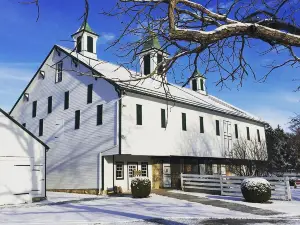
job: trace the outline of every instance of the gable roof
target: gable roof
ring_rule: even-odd
[[[158,80],[151,78],[141,81],[119,82],[117,80],[130,80],[132,75],[138,77],[143,76],[135,71],[131,71],[131,76],[126,68],[104,61],[91,59],[86,57],[79,53],[75,52],[70,49],[61,46],[55,45],[50,52],[44,61],[15,104],[10,112],[11,113],[34,79],[38,74],[38,72],[54,49],[57,49],[63,52],[72,58],[77,60],[92,71],[91,76],[100,77],[106,80],[119,89],[123,89],[131,92],[153,97],[176,102],[192,106],[206,109],[238,117],[257,122],[262,124],[266,124],[266,122],[259,118],[226,102],[212,95],[204,95],[184,87],[169,83],[167,85],[168,92],[167,96],[164,88]]]
[[[0,112],[9,119],[13,122],[23,130],[29,134],[30,136],[36,140],[41,144],[47,149],[51,149],[43,142],[27,129],[23,126],[7,113],[2,109],[0,107]]]

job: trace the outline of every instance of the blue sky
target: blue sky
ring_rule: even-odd
[[[41,1],[41,5],[40,20],[36,22],[37,11],[34,5],[22,5],[18,4],[19,0],[2,0],[0,10],[0,19],[2,27],[0,38],[1,47],[0,56],[0,107],[9,111],[27,84],[54,44],[62,45],[68,47],[72,47],[72,43],[64,40],[71,40],[70,35],[77,30],[81,23],[78,19],[83,14],[83,1],[65,0],[61,0]],[[221,89],[214,84],[217,80],[217,76],[213,74],[207,79],[208,92],[230,103],[264,119],[269,122],[275,127],[278,123],[287,130],[289,117],[300,112],[299,102],[300,98],[300,93],[292,91],[300,84],[292,79],[299,79],[300,69],[296,68],[285,67],[271,74],[265,83],[260,83],[250,77],[244,82],[242,88],[237,88],[235,84],[228,84],[232,89]],[[94,31],[98,32],[100,35],[99,41],[97,46],[98,58],[116,63],[118,60],[114,55],[114,50],[104,51],[110,41],[114,40],[119,33],[122,27],[119,21],[99,14],[102,9],[110,9],[117,0],[109,1],[105,1],[91,0],[91,8],[89,22]],[[258,75],[263,75],[266,71],[261,65],[272,60],[278,58],[277,54],[273,52],[263,57],[258,57],[257,51],[262,47],[258,44],[251,49],[247,54],[248,58]]]

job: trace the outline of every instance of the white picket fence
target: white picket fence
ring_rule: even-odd
[[[219,191],[221,195],[228,196],[235,196],[242,197],[241,188],[241,182],[248,177],[234,176],[212,175],[185,174],[181,174],[181,186],[182,190],[192,189],[196,190]],[[267,180],[268,180],[271,185],[272,189],[272,194],[271,199],[277,199],[291,201],[291,193],[290,188],[289,181],[288,177],[262,177]]]

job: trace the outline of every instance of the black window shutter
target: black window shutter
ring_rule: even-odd
[[[67,91],[66,93],[65,91],[65,95],[64,108],[65,110],[69,108],[69,91]]]
[[[88,46],[87,47],[87,51],[93,53],[93,38],[89,36],[87,38],[87,42]]]
[[[48,99],[48,114],[52,113],[52,96],[49,96]]]
[[[187,130],[186,125],[186,113],[182,113],[182,130],[186,131]]]
[[[81,36],[80,35],[77,39],[77,50],[76,48],[77,52],[81,52],[82,50],[81,40]]]
[[[146,55],[144,57],[144,75],[146,75],[150,74],[150,54]]]
[[[37,101],[34,101],[33,104],[32,112],[32,116],[33,118],[36,117],[37,111]]]
[[[39,136],[43,136],[43,119],[40,119],[39,122]]]
[[[216,135],[219,136],[220,136],[220,127],[219,120],[216,120]]]
[[[198,80],[194,79],[192,81],[192,89],[193,91],[197,91],[197,81]]]
[[[79,129],[80,127],[80,110],[76,110],[78,111],[75,111],[75,129]]]
[[[235,124],[235,136],[238,140],[238,126],[239,125]]]
[[[162,128],[166,128],[166,114],[165,109],[161,109],[161,126]]]
[[[88,105],[90,103],[92,103],[92,99],[93,89],[93,84],[91,84],[89,85],[88,86],[87,101]]]
[[[257,132],[258,142],[261,142],[260,135],[260,133],[258,129],[257,128]]]
[[[200,117],[200,133],[204,133],[204,128],[203,117]]]
[[[97,125],[102,125],[103,121],[103,105],[97,105]]]
[[[137,103],[136,107],[136,111],[137,121],[137,125],[142,125],[142,105],[138,105]]]
[[[246,127],[247,131],[247,140],[250,140],[250,132],[249,127]]]

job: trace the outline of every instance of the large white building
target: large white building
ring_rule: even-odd
[[[135,174],[149,177],[152,181],[153,188],[177,186],[180,173],[226,173],[226,164],[233,162],[224,158],[224,153],[236,141],[241,139],[265,141],[264,122],[256,117],[221,100],[206,93],[205,79],[201,74],[191,81],[190,88],[185,88],[168,83],[169,95],[167,99],[160,81],[153,79],[148,79],[142,82],[117,82],[117,79],[126,80],[131,78],[127,70],[111,63],[103,61],[97,58],[96,47],[97,35],[87,24],[82,26],[73,36],[75,43],[76,51],[55,45],[51,50],[40,67],[11,110],[10,114],[46,143],[50,148],[47,154],[47,189],[83,189],[98,190],[121,186],[124,191],[130,189],[130,181]],[[141,64],[141,77],[155,70],[156,65],[168,54],[161,51],[158,40],[155,36],[151,36],[139,55]]]

